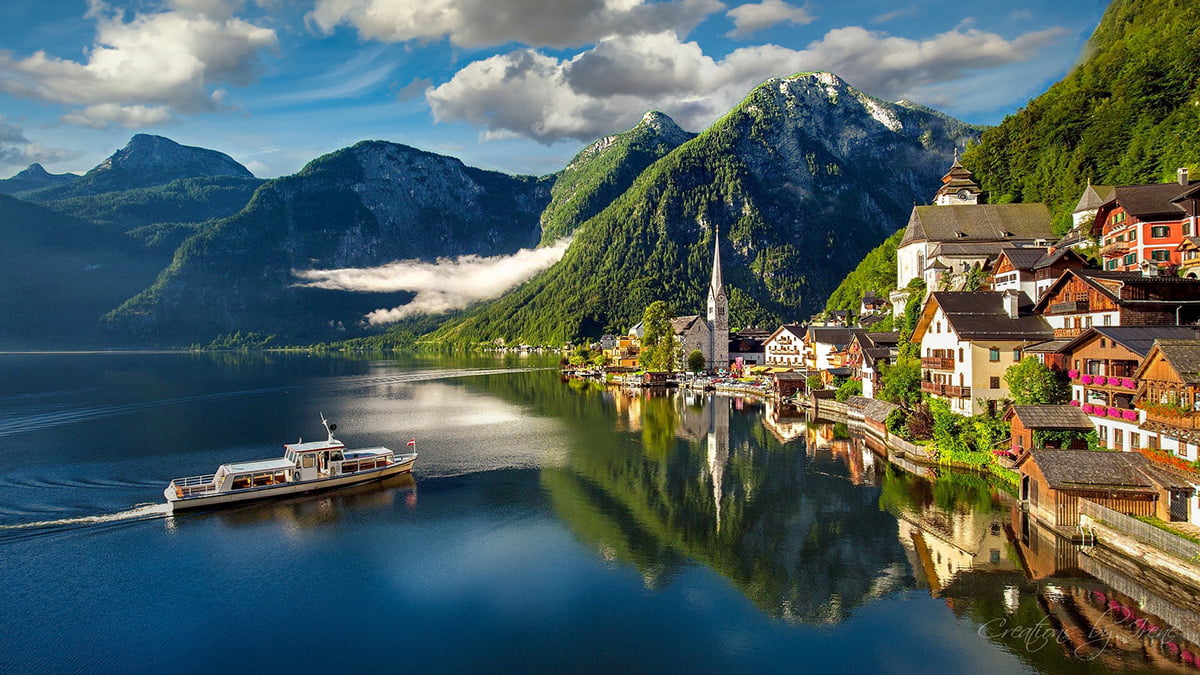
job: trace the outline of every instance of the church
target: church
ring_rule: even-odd
[[[682,356],[685,362],[689,354],[698,350],[704,355],[707,369],[715,371],[729,368],[729,333],[728,300],[724,290],[720,258],[718,231],[714,237],[714,252],[711,278],[707,296],[707,312],[705,316],[697,315],[680,316],[672,319],[672,326],[676,339],[680,342]]]

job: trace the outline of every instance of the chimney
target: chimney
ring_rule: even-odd
[[[1177,170],[1177,174],[1178,182],[1180,185],[1185,187],[1189,185],[1189,171],[1187,167],[1182,167]]]
[[[1018,308],[1019,292],[1012,289],[1004,291],[1002,298],[1002,304],[1005,314],[1013,319],[1018,318]]]

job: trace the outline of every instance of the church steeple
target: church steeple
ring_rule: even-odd
[[[960,164],[957,146],[955,147],[952,165],[942,179],[942,186],[935,195],[935,204],[940,205],[971,204],[978,204],[982,190],[974,178],[972,173]]]
[[[711,344],[709,352],[710,358],[709,368],[714,369],[729,368],[729,354],[728,350],[729,334],[728,301],[724,289],[720,255],[719,228],[714,230],[714,255],[710,286],[708,291],[707,320],[711,329]]]

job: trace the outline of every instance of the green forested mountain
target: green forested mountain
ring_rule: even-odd
[[[79,175],[70,173],[58,174],[52,174],[46,171],[40,163],[35,163],[8,179],[0,179],[0,194],[13,195],[17,193],[29,191],[71,183],[79,179]]]
[[[578,225],[597,214],[623,193],[646,168],[695,135],[682,130],[665,114],[653,111],[647,113],[639,124],[630,130],[598,140],[576,155],[558,175],[551,191],[551,201],[541,216],[542,243],[547,244],[573,232]]]
[[[870,249],[904,222],[915,199],[923,201],[949,163],[953,147],[977,137],[978,130],[927,109],[881,101],[858,91],[830,73],[809,73],[766,81],[717,123],[650,166],[623,195],[580,227],[564,258],[552,268],[502,298],[442,327],[430,339],[469,342],[498,338],[544,344],[628,329],[651,301],[668,300],[679,314],[701,312],[710,271],[714,238],[719,228],[733,325],[769,325],[806,316],[820,309],[842,276]]]
[[[509,253],[536,244],[541,234],[537,219],[549,201],[550,180],[507,175],[466,166],[459,160],[392,143],[368,140],[311,161],[300,173],[266,182],[240,213],[205,225],[178,248],[170,265],[153,284],[110,314],[112,328],[152,344],[207,342],[219,334],[250,331],[276,334],[292,342],[317,341],[362,334],[358,324],[369,311],[404,304],[412,293],[355,293],[298,286],[295,270],[377,266],[397,260]]]
[[[1200,20],[1200,4],[1192,0],[1113,0],[1090,40],[1082,62],[1063,79],[997,127],[988,130],[977,145],[968,150],[962,159],[994,201],[1046,202],[1051,208],[1057,229],[1064,231],[1070,226],[1070,213],[1089,179],[1095,184],[1118,185],[1174,180],[1177,167],[1200,168]]]
[[[865,256],[855,269],[846,276],[831,295],[825,306],[826,311],[848,310],[857,315],[863,296],[869,291],[873,291],[877,296],[885,298],[897,286],[897,248],[906,228],[902,227]]]
[[[148,254],[138,242],[122,234],[35,204],[0,195],[0,247],[6,252],[4,265],[0,265],[0,314],[4,319],[4,326],[0,333],[0,348],[8,349],[29,347],[94,346],[106,344],[112,339],[100,327],[101,316],[151,282],[161,268],[161,262]]]

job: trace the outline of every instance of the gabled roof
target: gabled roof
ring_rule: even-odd
[[[1110,271],[1091,269],[1066,269],[1052,285],[1044,291],[1032,311],[1038,314],[1043,314],[1058,290],[1072,278],[1078,278],[1119,305],[1134,304],[1171,304],[1175,302],[1200,300],[1200,280],[1179,277],[1157,276],[1144,276],[1139,272]],[[1127,289],[1138,289],[1137,294],[1145,297],[1135,299],[1125,298]]]
[[[1191,339],[1200,337],[1200,331],[1193,327],[1164,325],[1154,325],[1150,326],[1092,326],[1070,341],[1064,351],[1072,351],[1097,338],[1102,336],[1143,358],[1148,355],[1156,340],[1170,340]]]
[[[1043,203],[1029,204],[992,204],[925,206],[914,207],[899,247],[917,241],[948,242],[969,240],[994,241],[1053,239],[1050,213]]]
[[[1004,292],[935,292],[930,295],[913,335],[913,341],[919,341],[926,331],[932,318],[935,306],[941,309],[953,331],[963,340],[994,340],[1003,341],[1034,340],[1041,341],[1053,338],[1053,328],[1040,316],[1032,315],[1013,318],[1004,311],[1003,300]]]
[[[1043,259],[1047,253],[1048,249],[1044,247],[1007,247],[1001,250],[1000,255],[1004,256],[1015,269],[1021,271],[1031,271],[1036,263]]]
[[[814,326],[810,326],[807,331],[806,340],[816,343],[829,344],[837,346],[848,346],[856,333],[865,332],[861,329],[845,327],[831,326],[826,327]]]
[[[895,331],[889,332],[871,332],[865,333],[865,337],[876,347],[889,346],[894,346],[898,345],[899,337],[899,332]]]
[[[1185,236],[1182,240],[1178,247],[1176,249],[1177,251],[1192,250],[1200,249],[1200,236]]]
[[[1102,186],[1089,184],[1085,189],[1079,201],[1074,209],[1074,213],[1095,210],[1111,199],[1114,188],[1111,186]]]
[[[1119,205],[1130,215],[1144,221],[1169,220],[1178,220],[1186,215],[1186,210],[1173,200],[1197,186],[1200,182],[1192,180],[1186,188],[1177,182],[1115,187],[1112,195],[1101,208],[1097,216],[1098,221],[1102,220],[1102,214]]]
[[[1081,268],[1086,267],[1090,264],[1085,258],[1072,248],[1059,246],[1055,248],[1052,252],[1048,252],[1038,261],[1032,266],[1034,271],[1054,266],[1054,265],[1072,258]]]
[[[1014,405],[1005,416],[1006,421],[1016,416],[1027,429],[1062,429],[1091,431],[1094,427],[1090,418],[1077,407],[1069,405]]]
[[[1035,450],[1028,453],[1018,461],[1018,467],[1031,459],[1037,463],[1050,487],[1054,489],[1090,489],[1099,488],[1123,490],[1156,490],[1162,487],[1190,487],[1186,481],[1152,465],[1148,459],[1139,453],[1110,451],[1066,450]]]
[[[783,324],[769,335],[763,342],[769,342],[773,340],[782,333],[786,332],[795,337],[801,339],[805,338],[805,328],[801,325],[797,323],[791,324]]]
[[[1155,343],[1155,347],[1161,354],[1163,358],[1186,384],[1200,384],[1200,339],[1183,339],[1181,340],[1160,340]],[[1150,362],[1153,354],[1149,354],[1134,376],[1140,378]]]
[[[702,318],[698,315],[689,315],[685,316],[675,317],[671,319],[672,331],[677,335],[681,334],[692,328],[694,324]]]

